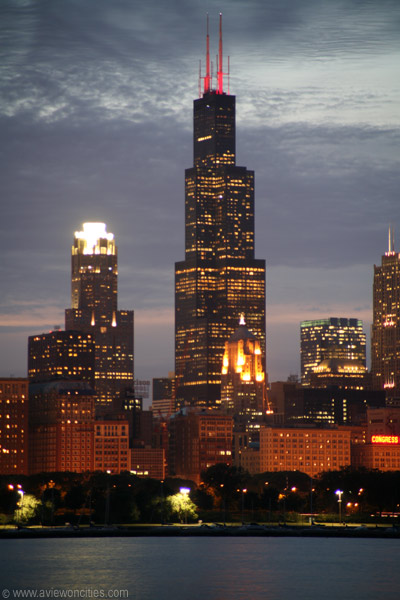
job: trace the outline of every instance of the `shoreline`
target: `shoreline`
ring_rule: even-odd
[[[77,538],[132,537],[244,537],[326,537],[361,538],[400,539],[400,529],[396,527],[336,526],[292,526],[288,525],[274,526],[248,525],[226,526],[219,526],[197,525],[193,526],[173,525],[141,525],[143,526],[76,527],[38,527],[14,529],[0,529],[0,539]]]

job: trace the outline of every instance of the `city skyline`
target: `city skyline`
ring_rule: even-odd
[[[267,259],[267,368],[270,380],[283,379],[291,372],[300,373],[299,321],[333,316],[363,319],[366,333],[372,320],[373,267],[386,250],[387,226],[400,222],[397,149],[399,136],[398,41],[400,6],[389,0],[373,5],[307,2],[301,7],[291,0],[278,7],[272,2],[193,2],[190,10],[178,2],[164,6],[160,3],[96,3],[68,1],[61,6],[2,3],[0,32],[3,48],[0,121],[3,133],[2,198],[5,203],[1,228],[2,290],[0,301],[0,348],[3,375],[26,376],[27,337],[61,325],[68,296],[69,268],[68,252],[72,232],[84,221],[103,221],[118,238],[120,274],[120,304],[135,309],[135,376],[141,379],[166,376],[174,367],[173,265],[183,254],[184,169],[191,166],[192,100],[197,97],[198,58],[204,46],[205,12],[210,12],[210,33],[216,41],[220,9],[224,16],[224,46],[230,57],[230,90],[237,98],[238,164],[247,164],[256,172],[256,255]]]

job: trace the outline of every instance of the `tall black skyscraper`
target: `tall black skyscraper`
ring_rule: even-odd
[[[236,329],[242,313],[245,317],[248,327],[260,341],[265,371],[265,261],[254,259],[254,172],[236,165],[235,122],[235,97],[224,92],[221,19],[216,89],[213,89],[209,55],[209,38],[207,25],[207,54],[204,90],[200,98],[194,101],[194,166],[185,172],[185,260],[175,265],[175,363],[177,382],[177,401],[182,404],[215,405],[220,401],[221,370],[225,343]]]

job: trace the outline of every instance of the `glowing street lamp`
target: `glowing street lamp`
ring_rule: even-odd
[[[341,509],[342,497],[343,491],[338,489],[335,493],[338,497],[339,513],[339,523],[343,522],[342,521],[341,514]]]
[[[17,484],[17,488],[15,491],[20,495],[20,500],[17,504],[19,507],[19,511],[16,513],[19,514],[19,521],[21,521],[22,513],[23,501],[24,493],[25,493],[20,484]],[[8,486],[9,491],[10,490],[14,490],[14,485],[10,484]]]
[[[106,527],[109,525],[110,505],[110,479],[111,478],[107,477],[107,486],[105,504],[105,522],[104,526]],[[107,476],[111,475],[111,470],[107,470],[106,472]]]
[[[242,490],[242,523],[244,523],[244,494],[248,493],[247,492],[247,489],[245,488],[243,489]]]

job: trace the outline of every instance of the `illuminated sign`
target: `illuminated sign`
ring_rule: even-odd
[[[383,435],[374,435],[370,438],[372,443],[387,444],[399,444],[399,436]]]

